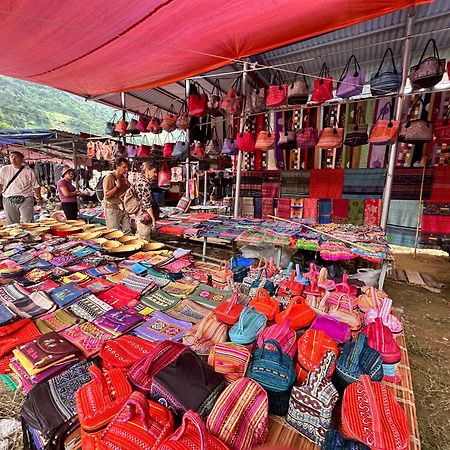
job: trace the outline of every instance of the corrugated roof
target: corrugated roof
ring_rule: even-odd
[[[392,46],[397,66],[401,68],[401,57],[408,10],[399,11],[329,33],[253,56],[249,61],[271,66],[280,64],[286,70],[295,71],[300,61],[307,74],[318,75],[323,62],[327,62],[332,77],[338,79],[349,57],[354,53],[366,72],[366,81],[370,73],[376,70],[387,47]],[[430,36],[435,39],[442,57],[450,58],[450,46],[449,31],[438,31],[450,27],[450,0],[438,0],[432,3],[417,7],[413,33],[417,36],[412,39],[412,63],[417,62]],[[159,88],[129,92],[126,98],[126,106],[129,111],[142,112],[149,106],[152,113],[157,107],[168,110],[172,103],[177,111],[180,107],[185,97],[184,81]],[[219,75],[238,70],[241,66],[236,65],[223,67],[207,74],[207,79],[197,80],[210,93],[215,79],[219,77],[221,89],[225,92],[229,89],[236,75]],[[120,94],[111,94],[96,98],[97,101],[119,108],[121,107]],[[269,71],[259,71],[257,72],[268,83],[271,75]],[[292,79],[294,75],[285,72],[286,79]]]

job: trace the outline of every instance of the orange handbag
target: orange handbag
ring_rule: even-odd
[[[239,319],[241,313],[244,307],[245,306],[237,304],[238,299],[238,295],[235,291],[231,298],[228,302],[223,302],[218,305],[214,311],[218,320],[228,325],[234,325]]]
[[[263,288],[259,288],[257,292],[255,297],[250,301],[249,306],[255,308],[259,312],[265,315],[268,320],[274,320],[276,316],[280,309],[280,303],[275,299],[270,297],[268,291]]]
[[[313,321],[315,317],[315,313],[306,303],[305,299],[300,296],[295,296],[291,298],[291,299],[287,307],[284,311],[277,314],[275,319],[278,324],[282,324],[286,320],[291,329],[297,330],[309,326]]]
[[[386,103],[381,110],[378,116],[376,121],[371,130],[368,141],[370,143],[380,145],[386,145],[391,144],[395,142],[399,131],[400,123],[399,121],[393,120],[393,113],[392,108],[390,103]],[[381,119],[389,110],[390,114],[389,120]]]
[[[298,296],[302,294],[304,287],[301,283],[295,281],[296,274],[296,270],[292,270],[291,275],[289,280],[282,281],[279,285],[277,295],[283,297],[291,295]]]

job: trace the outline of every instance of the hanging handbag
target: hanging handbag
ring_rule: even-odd
[[[335,405],[339,398],[339,394],[329,379],[332,368],[335,362],[335,355],[332,351],[328,351],[319,365],[318,369],[310,372],[305,381],[301,386],[293,388],[286,419],[288,423],[296,429],[301,434],[320,447],[324,442],[327,431],[331,428],[332,414]]]
[[[290,105],[297,105],[306,104],[308,100],[309,94],[309,89],[304,70],[304,69],[301,65],[296,69],[296,74],[292,82],[288,87],[287,96],[287,103]],[[301,69],[301,76],[304,78],[299,80],[297,78],[300,73]]]
[[[400,122],[393,119],[393,112],[392,107],[390,102],[387,102],[380,111],[380,112],[370,132],[368,142],[372,144],[381,145],[389,145],[395,142],[397,138],[397,135],[399,130]],[[390,115],[389,120],[381,119],[389,110]]]
[[[270,85],[267,90],[266,103],[266,107],[275,107],[285,105],[287,101],[287,84],[285,83],[280,71],[276,70],[272,76],[271,80]]]
[[[134,115],[130,120],[126,129],[126,132],[130,134],[138,134],[141,132],[137,129],[138,119],[139,119],[138,115]]]
[[[205,150],[206,155],[210,157],[211,158],[217,158],[217,156],[221,153],[222,145],[221,141],[220,141],[218,136],[216,127],[214,125],[211,130],[211,137],[208,141],[206,145]]]
[[[136,128],[138,131],[143,133],[147,131],[147,127],[149,123],[150,119],[150,117],[149,119],[150,111],[148,107],[144,112],[144,113],[139,115],[138,121],[136,125]]]
[[[158,448],[158,450],[180,450],[185,449],[208,450],[228,450],[228,447],[221,441],[210,433],[207,431],[205,424],[200,415],[191,410],[189,410],[183,415],[181,427],[173,434],[166,439]]]
[[[317,103],[322,103],[327,101],[333,98],[333,81],[330,76],[328,67],[326,63],[324,63],[319,74],[319,78],[315,79],[312,93],[310,101]]]
[[[121,118],[116,124],[114,130],[118,133],[122,135],[125,135],[127,132],[128,123],[125,119]]]
[[[409,117],[413,114],[418,103],[422,104],[423,108],[425,108],[424,102],[421,96],[419,96],[412,106],[409,113],[407,117],[407,121],[401,123],[399,132],[398,137],[398,141],[410,144],[418,144],[428,142],[433,139],[433,132],[431,123],[427,120],[421,119],[416,119],[410,120]]]
[[[221,105],[221,109],[226,113],[230,115],[237,115],[241,114],[243,101],[242,84],[242,77],[240,74],[234,81],[230,89],[226,95],[223,99]]]
[[[174,106],[175,105],[171,104],[168,111],[165,115],[164,118],[161,123],[161,128],[169,133],[175,130],[176,128],[176,124],[178,117],[175,111]]]
[[[255,152],[255,139],[253,133],[246,131],[240,131],[236,136],[236,143],[238,150],[242,151],[243,152],[248,152],[252,153]]]
[[[174,143],[172,142],[165,142],[163,146],[163,157],[166,158],[171,158],[173,153],[174,145]]]
[[[250,302],[248,306],[253,308],[260,313],[265,315],[268,320],[274,320],[280,309],[280,303],[275,299],[270,297],[270,294],[263,288],[259,288],[254,298]]]
[[[237,154],[238,150],[236,141],[233,136],[233,130],[231,124],[230,124],[227,129],[227,133],[223,143],[222,151],[221,154],[224,155],[232,156]]]
[[[409,448],[410,436],[407,417],[404,410],[387,387],[381,383],[372,381],[368,375],[362,375],[360,379],[346,389],[343,396],[342,405],[342,417],[341,421],[343,433],[348,437],[364,443],[373,450],[405,450]],[[389,420],[382,420],[388,416]]]
[[[244,307],[245,306],[237,304],[238,299],[238,295],[235,291],[229,301],[220,303],[215,309],[214,311],[218,319],[228,325],[234,325],[239,319],[241,313]]]
[[[208,415],[221,392],[225,386],[225,381],[223,375],[217,373],[205,362],[197,355],[192,351],[187,349],[175,359],[154,375],[151,387],[150,398],[168,406],[172,410],[176,416],[180,416],[190,410],[197,411],[203,418]]]
[[[169,189],[171,186],[171,172],[169,168],[168,164],[166,160],[164,160],[161,167],[159,172],[158,173],[158,187],[164,189]]]
[[[202,160],[206,159],[206,157],[205,144],[199,141],[194,141],[194,142],[191,146],[191,156],[200,160]]]
[[[311,126],[311,115],[309,112],[307,115],[307,126],[300,129],[297,133],[296,139],[296,143],[298,148],[308,148],[313,147],[317,144],[319,136],[318,135],[318,130]]]
[[[188,128],[190,120],[189,115],[187,111],[187,106],[186,101],[184,101],[181,106],[180,110],[178,114],[176,124],[176,128],[180,130],[185,130]]]
[[[355,55],[352,55],[347,62],[345,67],[337,84],[336,96],[343,98],[347,98],[361,94],[363,90],[365,79],[365,71],[361,69]],[[349,72],[350,66],[352,59],[354,63],[354,72]]]
[[[105,128],[105,135],[117,136],[120,134],[119,133],[115,131],[116,124],[117,120],[117,113],[114,113],[113,117],[106,123]]]
[[[245,346],[228,342],[215,344],[212,348],[208,358],[208,364],[214,368],[215,372],[223,374],[226,381],[230,383],[244,377],[248,367],[251,357],[251,353]]]
[[[162,120],[161,108],[157,108],[149,121],[147,128],[147,131],[152,132],[150,133],[158,134],[162,132],[161,124]]]
[[[137,146],[134,144],[130,144],[126,146],[127,157],[129,158],[133,158],[137,156],[138,150],[138,146]]]
[[[194,91],[188,96],[188,107],[189,115],[193,117],[204,117],[207,113],[208,98],[205,92],[201,86],[197,83],[192,83],[190,88]]]
[[[420,58],[418,63],[410,68],[409,76],[411,84],[414,89],[432,88],[442,80],[445,69],[445,58],[439,58],[439,53],[434,39],[430,39],[427,43]],[[433,47],[433,56],[423,59],[430,44],[431,43]]]
[[[144,135],[140,145],[138,146],[137,151],[137,157],[142,158],[149,158],[150,156],[150,152],[151,148],[148,141],[147,135]]]
[[[356,147],[368,144],[368,126],[366,122],[363,110],[361,106],[355,107],[354,112],[354,117],[353,121],[345,135],[344,145],[351,147]]]
[[[94,446],[96,450],[136,448],[147,449],[156,449],[174,431],[174,421],[171,413],[168,408],[151,400],[147,400],[143,394],[139,392],[133,392],[120,411],[107,427],[105,431],[100,434],[96,440]]]
[[[214,83],[212,91],[207,104],[207,114],[214,117],[218,117],[222,116],[221,106],[222,100],[220,84],[218,77]]]
[[[433,130],[434,134],[435,142],[439,144],[445,144],[450,145],[450,108],[448,105],[447,110],[442,119],[439,119],[434,122]]]
[[[172,157],[179,159],[183,159],[188,155],[189,151],[189,144],[187,141],[187,136],[185,131],[182,131],[179,135],[175,143],[175,145],[172,153]]]
[[[227,339],[227,328],[225,324],[218,321],[214,312],[211,312],[192,327],[183,337],[183,343],[196,353],[199,355],[208,355],[211,349],[215,344],[225,342]]]
[[[286,415],[288,409],[291,390],[296,378],[294,364],[291,356],[283,352],[277,341],[273,340],[263,342],[261,348],[256,348],[253,353],[247,371],[246,376],[255,380],[265,389],[268,394],[269,408],[269,413],[281,416]],[[269,350],[268,345],[276,350]]]
[[[397,92],[400,87],[402,79],[402,72],[397,70],[394,59],[392,50],[389,46],[385,52],[377,72],[373,73],[370,79],[370,85],[372,96],[384,95]],[[384,62],[389,52],[390,53],[392,65],[384,68]]]
[[[265,89],[263,88],[257,87],[251,89],[250,96],[249,108],[251,113],[257,113],[262,112],[266,110],[266,106]]]
[[[337,121],[336,117],[334,113],[330,113],[330,117],[328,123],[329,126],[324,128],[321,133],[319,139],[317,143],[317,147],[322,148],[328,149],[333,148],[340,148],[343,143],[343,128],[338,128]]]
[[[255,144],[255,149],[258,150],[268,150],[273,149],[275,140],[275,134],[272,132],[269,121],[266,118],[265,123],[266,121],[267,132],[266,130],[262,130],[258,133]]]
[[[292,122],[293,121],[285,121],[283,128],[279,133],[278,144],[280,146],[286,146],[290,144],[294,144],[295,145],[297,137],[297,136],[296,132],[292,129],[294,128]]]

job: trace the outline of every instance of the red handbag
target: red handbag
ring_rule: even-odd
[[[162,118],[162,116],[160,108],[157,108],[154,113],[149,122],[146,130],[155,134],[158,134],[162,132],[161,124]]]
[[[269,320],[273,320],[278,313],[280,309],[280,305],[278,301],[270,296],[267,290],[263,288],[259,288],[257,292],[255,297],[251,300],[248,306],[253,307],[259,312],[265,315]]]
[[[317,103],[322,103],[327,101],[333,98],[333,81],[329,74],[329,70],[326,63],[324,63],[319,74],[319,78],[314,81],[314,85],[312,95],[310,101]]]
[[[243,97],[241,85],[242,81],[242,76],[239,76],[233,83],[230,89],[226,95],[223,99],[221,105],[221,109],[226,113],[232,115],[239,115],[242,110]]]
[[[210,450],[230,450],[224,443],[214,436],[208,431],[204,422],[199,414],[189,409],[183,416],[181,427],[173,434],[166,439],[158,448],[158,450],[180,450],[187,449]]]
[[[231,298],[228,302],[222,302],[216,307],[214,311],[216,315],[217,319],[223,322],[228,325],[234,325],[239,319],[241,313],[244,307],[241,305],[237,304],[238,299],[238,295],[235,291]]]
[[[367,337],[367,342],[370,347],[378,351],[382,357],[383,363],[388,364],[395,364],[401,361],[401,350],[395,339],[391,330],[387,326],[383,324],[383,319],[380,317],[376,317],[374,322],[370,323],[364,331]]]
[[[277,296],[282,297],[291,296],[289,295],[299,296],[302,294],[304,286],[302,284],[295,281],[296,271],[292,269],[291,275],[289,280],[282,281],[279,285],[277,293]]]
[[[120,120],[119,120],[115,126],[114,131],[118,132],[120,134],[126,134],[127,132],[128,123],[126,120],[122,119]]]
[[[309,326],[313,321],[315,317],[315,313],[306,303],[304,298],[300,296],[295,296],[291,298],[291,299],[286,309],[282,312],[278,314],[275,319],[277,323],[281,324],[286,321],[291,329],[297,330]]]
[[[271,84],[267,90],[266,102],[266,106],[271,107],[275,107],[287,104],[287,85],[284,81],[281,75],[280,71],[277,70],[272,77]],[[278,84],[276,82],[278,78]]]
[[[163,147],[163,156],[164,158],[168,158],[172,157],[173,150],[174,146],[174,143],[170,143],[166,142]]]
[[[236,135],[236,144],[238,149],[244,152],[254,152],[255,150],[255,141],[253,133],[249,132],[242,131]]]
[[[267,130],[263,130],[258,133],[257,138],[255,144],[255,149],[258,150],[267,150],[272,149],[274,148],[275,138],[275,134],[271,129],[269,121],[266,118]]]
[[[143,114],[139,115],[138,124],[137,122],[136,129],[141,132],[146,132],[150,120],[149,115],[150,111],[148,107],[144,112]]]
[[[204,91],[198,83],[193,83],[195,84],[191,84],[191,88],[195,91],[189,95],[188,102],[188,107],[189,115],[195,117],[202,117],[206,115],[207,111],[208,97]]]
[[[137,448],[150,450],[159,448],[160,444],[174,431],[174,421],[173,416],[167,407],[151,400],[147,400],[143,394],[139,392],[133,392],[125,404],[122,409],[112,421],[105,431],[101,433],[96,441],[96,450]]]
[[[92,380],[76,391],[75,398],[76,407],[82,431],[82,440],[85,433],[89,433],[89,439],[101,432],[110,422],[123,406],[130,396],[132,392],[132,388],[126,377],[126,375],[122,369],[117,368],[104,372],[95,365],[90,365],[89,370]]]
[[[193,145],[192,143],[191,150],[191,156],[200,160],[206,159],[206,154],[205,145],[199,141],[195,141]]]
[[[443,118],[435,121],[433,128],[434,137],[436,143],[443,144],[450,144],[450,107],[447,107],[447,111]]]
[[[166,131],[170,133],[176,129],[176,124],[178,117],[175,111],[173,104],[171,104],[167,113],[165,114],[164,118],[161,123],[161,128]]]
[[[162,189],[167,189],[171,187],[171,172],[168,166],[168,164],[166,160],[164,160],[161,166],[160,170],[158,174],[158,187]]]
[[[189,114],[187,111],[187,106],[186,101],[184,101],[180,109],[176,123],[176,128],[180,130],[185,130],[188,128],[190,120]]]
[[[137,153],[137,157],[144,158],[149,158],[151,155],[151,147],[149,144],[148,139],[146,135],[145,134],[140,144],[138,147]]]

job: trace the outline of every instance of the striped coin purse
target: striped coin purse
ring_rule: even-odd
[[[226,381],[230,383],[244,377],[251,357],[250,351],[244,346],[227,342],[222,342],[214,345],[212,348],[208,358],[208,364],[218,373],[222,373]]]

